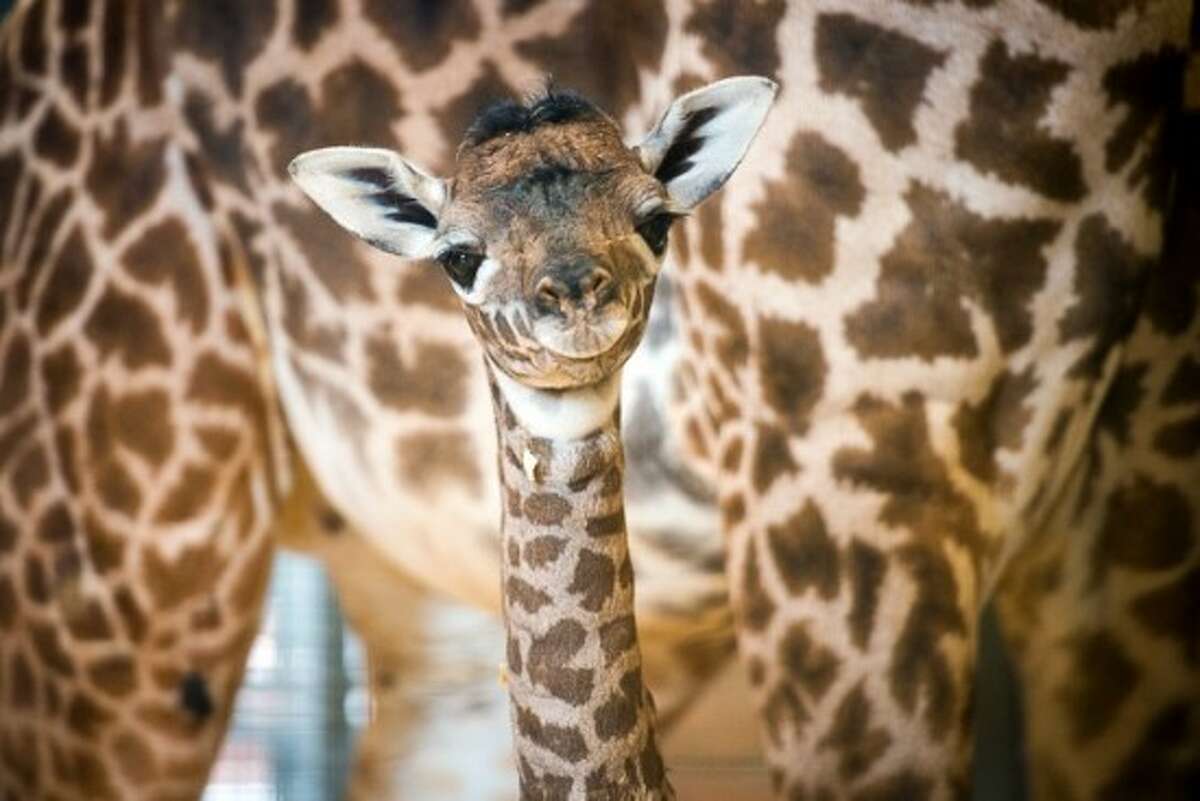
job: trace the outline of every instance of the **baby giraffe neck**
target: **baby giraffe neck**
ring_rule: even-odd
[[[500,475],[505,497],[502,525],[504,614],[507,634],[507,671],[522,801],[663,801],[674,799],[655,740],[652,699],[643,682],[634,615],[633,571],[628,551],[622,492],[624,464],[619,428],[619,377],[612,378],[613,386],[565,393],[518,388],[492,367],[492,387],[499,437]],[[562,437],[590,416],[595,426]],[[548,419],[529,420],[538,408],[550,409]],[[553,424],[555,419],[573,421],[568,426]]]

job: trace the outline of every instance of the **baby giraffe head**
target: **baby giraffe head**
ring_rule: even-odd
[[[491,363],[509,378],[529,388],[560,390],[597,386],[615,373],[639,343],[671,224],[719,188],[737,166],[769,109],[777,87],[768,79],[745,77],[720,81],[676,99],[648,137],[628,147],[613,120],[577,94],[550,91],[523,104],[507,101],[484,110],[467,131],[452,178],[436,178],[392,151],[359,147],[331,147],[303,153],[291,163],[291,174],[304,191],[340,224],[375,247],[406,258],[434,257],[443,266]]]

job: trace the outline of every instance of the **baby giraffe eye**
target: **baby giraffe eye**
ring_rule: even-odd
[[[478,270],[483,260],[483,255],[478,253],[461,248],[452,248],[445,251],[438,256],[438,260],[454,282],[465,290],[470,290],[473,284]]]
[[[666,248],[669,230],[675,219],[675,215],[664,212],[657,212],[637,226],[636,231],[644,240],[652,252],[657,256],[662,256]]]

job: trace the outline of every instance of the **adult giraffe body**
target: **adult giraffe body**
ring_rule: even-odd
[[[0,77],[0,355],[0,787],[21,797],[195,797],[216,747],[256,619],[274,516],[291,482],[266,359],[239,286],[262,297],[275,367],[291,364],[292,385],[278,384],[296,431],[323,432],[300,446],[324,491],[362,533],[426,583],[488,605],[497,603],[489,398],[465,327],[432,266],[399,265],[354,246],[312,212],[286,180],[285,163],[301,149],[342,142],[391,147],[436,167],[479,102],[550,70],[643,130],[672,94],[726,74],[755,71],[780,80],[780,105],[737,182],[679,230],[675,291],[657,306],[678,311],[680,339],[647,337],[649,384],[627,379],[629,420],[668,404],[675,410],[665,447],[649,425],[630,455],[632,494],[641,468],[679,506],[703,512],[705,485],[664,454],[686,450],[691,471],[717,480],[742,654],[760,706],[779,791],[794,798],[945,798],[964,787],[975,610],[994,593],[1022,671],[1033,792],[1037,798],[1186,798],[1197,777],[1197,628],[1188,611],[1198,569],[1196,230],[1196,122],[1175,113],[1191,14],[1188,2],[786,2],[417,4],[363,3],[174,4],[26,2],[5,25]],[[725,609],[720,591],[690,593],[670,618],[675,563],[700,576],[715,540],[646,536],[638,599],[663,611],[664,635]],[[652,366],[682,354],[674,385]],[[635,561],[641,535],[630,498]]]

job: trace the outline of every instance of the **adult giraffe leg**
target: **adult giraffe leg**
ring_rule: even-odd
[[[851,482],[891,492],[887,527],[839,512],[854,507],[854,491],[818,494],[800,487],[788,487],[795,500],[786,515],[769,517],[754,512],[754,499],[732,493],[722,502],[729,530],[731,583],[740,650],[764,725],[764,742],[776,791],[784,798],[951,798],[966,792],[971,685],[978,590],[973,521],[969,510],[955,494],[929,448],[923,403],[911,397],[897,403],[877,402],[862,405],[858,413],[874,444],[842,455],[840,468]],[[916,447],[913,461],[904,451]]]
[[[1008,569],[995,599],[1021,675],[1027,726],[1026,750],[1033,799],[1101,799],[1152,798],[1173,801],[1193,797],[1200,784],[1200,626],[1195,619],[1195,599],[1200,596],[1200,276],[1195,258],[1200,249],[1200,153],[1185,145],[1173,151],[1177,173],[1173,211],[1167,223],[1164,256],[1150,273],[1136,324],[1123,348],[1120,365],[1092,429],[1090,441],[1071,478],[1027,548]],[[1194,142],[1200,135],[1200,96],[1179,120],[1174,142]]]
[[[909,4],[820,2],[788,5],[779,38],[784,90],[764,147],[742,170],[764,176],[759,188],[726,196],[725,211],[753,215],[758,226],[735,243],[711,236],[711,220],[688,226],[712,240],[684,278],[693,372],[683,394],[706,400],[689,421],[698,452],[718,469],[740,643],[764,718],[778,786],[792,796],[815,798],[944,798],[964,793],[975,616],[1006,543],[1025,533],[1021,509],[1066,456],[1047,444],[1060,427],[1078,433],[1111,378],[1109,355],[1125,334],[1127,300],[1160,247],[1160,202],[1170,181],[1158,159],[1156,128],[1178,66],[1190,10],[1185,3],[1153,3],[1111,19],[1090,19],[1068,3],[1000,4],[956,14]]]
[[[275,494],[268,456],[266,400],[255,375],[255,352],[232,281],[236,248],[205,218],[202,173],[174,138],[176,119],[162,101],[150,56],[120,49],[117,35],[101,58],[101,8],[83,7],[82,28],[46,43],[47,20],[63,10],[53,3],[30,2],[4,24],[0,96],[23,98],[20,107],[0,102],[0,459],[0,797],[30,799],[195,799],[219,746],[258,620],[272,552],[268,529]],[[45,79],[79,61],[107,71],[104,86],[81,97]],[[108,25],[132,34],[134,19],[120,13]],[[139,124],[130,123],[128,108],[138,107]]]

